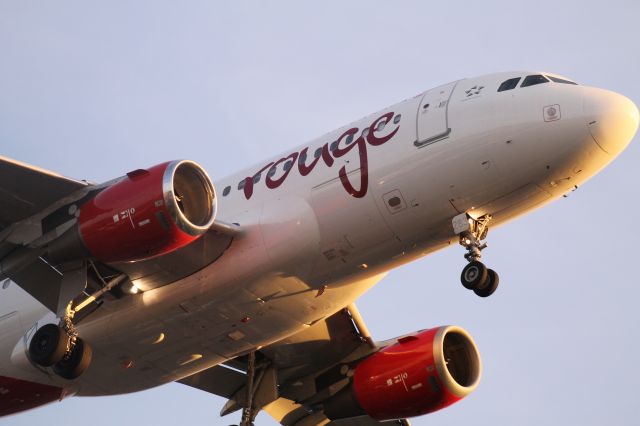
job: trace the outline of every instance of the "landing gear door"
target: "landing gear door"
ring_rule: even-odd
[[[417,114],[417,133],[418,137],[415,145],[419,147],[433,143],[446,138],[451,131],[448,121],[448,104],[454,89],[459,81],[455,81],[435,88],[430,90],[425,93],[419,107]]]

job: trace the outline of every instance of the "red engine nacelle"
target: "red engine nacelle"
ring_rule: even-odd
[[[164,163],[144,170],[135,170],[102,191],[79,208],[78,226],[50,245],[50,256],[55,259],[63,259],[77,256],[80,247],[92,256],[104,262],[136,261],[167,253],[184,246],[206,232],[214,221],[216,210],[216,197],[214,187],[206,172],[197,163],[183,160]]]
[[[478,351],[471,336],[461,328],[453,326],[443,326],[398,339],[397,343],[389,346],[363,360],[355,368],[352,384],[333,400],[325,404],[325,413],[330,418],[335,419],[366,414],[379,421],[411,417],[433,412],[453,404],[473,391],[479,383],[482,368]]]

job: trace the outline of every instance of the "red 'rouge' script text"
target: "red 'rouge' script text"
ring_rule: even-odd
[[[394,129],[384,136],[378,136],[377,133],[381,133],[393,119],[394,113],[388,112],[375,120],[371,125],[368,132],[364,132],[353,141],[360,129],[354,127],[347,130],[334,142],[335,146],[332,150],[330,143],[325,143],[321,148],[321,154],[313,158],[308,165],[306,162],[308,147],[268,164],[263,167],[252,176],[246,177],[244,183],[244,194],[247,200],[253,195],[255,179],[253,178],[268,170],[276,168],[281,164],[285,164],[289,161],[298,165],[298,171],[302,177],[309,175],[319,162],[321,158],[327,167],[332,167],[335,160],[356,149],[360,165],[360,182],[356,187],[348,178],[346,166],[342,166],[338,172],[339,178],[345,190],[355,198],[361,198],[366,195],[368,187],[368,160],[367,145],[376,146],[382,145],[394,137],[399,129],[399,123]],[[265,180],[266,188],[273,189],[277,188],[283,184],[293,169],[293,167],[282,168],[282,174],[276,178],[276,173],[267,173]]]

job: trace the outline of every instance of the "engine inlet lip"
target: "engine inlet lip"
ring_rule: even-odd
[[[461,398],[466,396],[476,389],[480,381],[482,374],[482,364],[477,346],[469,333],[460,327],[456,326],[443,326],[437,332],[433,344],[433,353],[436,369],[439,376],[446,388],[455,396]],[[444,355],[444,341],[446,334],[454,333],[462,335],[474,353],[474,357],[476,363],[473,367],[476,373],[472,383],[465,385],[458,383],[448,370],[446,361]]]
[[[177,160],[169,163],[163,175],[162,184],[164,201],[171,219],[176,225],[181,230],[189,235],[196,237],[201,235],[206,232],[215,221],[217,210],[217,198],[215,189],[210,178],[207,173],[200,165],[193,161],[187,160]],[[211,200],[211,214],[209,220],[201,226],[193,223],[186,217],[177,204],[176,197],[174,191],[174,178],[178,167],[186,164],[191,165],[199,175]]]

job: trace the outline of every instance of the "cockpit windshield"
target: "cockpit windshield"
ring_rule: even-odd
[[[513,89],[518,86],[517,85],[518,83],[521,79],[521,77],[516,77],[518,78],[512,78],[505,81],[500,85],[497,91],[499,92]]]
[[[526,87],[535,85],[539,84],[548,83],[549,81],[547,78],[542,75],[530,75],[526,77],[525,78],[520,87]]]
[[[566,79],[561,78],[548,75],[545,76],[553,82],[565,84],[577,85],[578,84],[574,82]]]
[[[558,77],[547,75],[536,74],[526,76],[520,85],[520,88],[551,82],[564,84],[577,85],[575,82],[565,79]],[[516,88],[522,77],[514,77],[516,78],[511,78],[501,83],[496,92],[501,92],[511,90]]]

